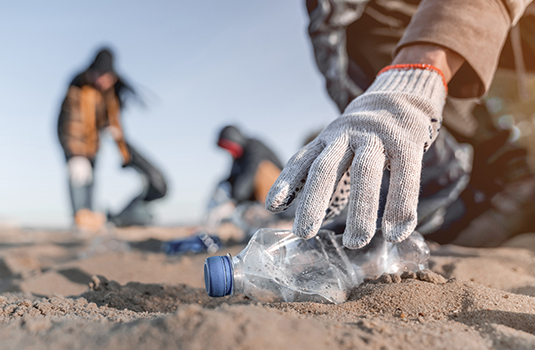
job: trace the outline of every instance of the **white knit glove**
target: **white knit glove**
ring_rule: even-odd
[[[93,180],[93,168],[90,162],[86,157],[78,156],[74,156],[68,160],[67,165],[69,174],[69,178],[70,182],[73,187],[81,187],[89,185]]]
[[[385,166],[391,169],[390,187],[382,223],[382,229],[387,242],[400,242],[412,233],[417,223],[417,209],[423,154],[435,140],[442,123],[442,112],[447,92],[444,78],[440,70],[428,65],[404,65],[385,68],[366,92],[351,102],[342,115],[323,130],[316,138],[292,157],[269,192],[266,202],[266,208],[273,212],[284,211],[302,189],[293,229],[295,235],[306,239],[316,235],[326,215],[330,215],[334,209],[344,208],[349,195],[349,211],[343,239],[344,245],[349,248],[360,248],[368,244],[375,233],[381,182]]]

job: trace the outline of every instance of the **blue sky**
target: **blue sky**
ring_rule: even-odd
[[[306,30],[307,24],[304,1],[192,1],[18,1],[0,5],[0,36],[2,45],[0,91],[0,109],[3,121],[0,133],[0,221],[28,227],[66,227],[71,223],[64,161],[56,136],[57,115],[69,81],[91,61],[97,49],[103,45],[110,45],[116,53],[118,71],[137,88],[147,103],[147,109],[133,104],[123,112],[123,123],[128,139],[161,168],[169,181],[170,195],[153,205],[157,224],[171,225],[197,222],[216,183],[228,173],[231,162],[230,156],[215,146],[215,138],[220,128],[229,123],[237,124],[248,134],[264,140],[285,161],[299,148],[307,134],[324,126],[337,116],[337,110],[326,94],[323,79],[316,68]],[[102,211],[120,209],[138,190],[141,182],[134,171],[121,169],[119,155],[112,141],[104,137],[97,163],[95,206]]]

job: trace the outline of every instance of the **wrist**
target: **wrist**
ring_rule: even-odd
[[[380,71],[372,85],[368,89],[365,93],[380,93],[395,94],[399,93],[412,95],[429,102],[434,105],[439,105],[443,106],[447,93],[447,86],[442,72],[435,67],[427,64],[410,64],[406,65],[395,65],[386,67]]]
[[[378,77],[382,74],[391,71],[413,71],[405,74],[407,77],[403,80],[412,78],[411,77],[416,79],[416,84],[409,80],[396,83],[394,89],[402,91],[409,89],[412,92],[417,94],[422,93],[421,89],[425,87],[429,82],[437,81],[436,77],[433,77],[434,73],[440,77],[447,96],[448,88],[445,76],[441,70],[436,67],[429,64],[398,64],[396,65],[391,65],[383,68],[377,75]],[[419,77],[414,73],[420,71]],[[429,71],[433,73],[425,73],[421,71]]]
[[[452,50],[440,46],[429,44],[420,44],[403,47],[393,60],[392,65],[419,64],[426,64],[435,67],[442,72],[446,83],[448,83],[455,74],[460,68],[464,62],[464,58]]]

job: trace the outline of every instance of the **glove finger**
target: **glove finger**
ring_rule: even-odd
[[[362,140],[364,145],[357,149],[351,167],[351,191],[349,199],[348,217],[346,223],[346,228],[343,237],[343,245],[352,249],[362,248],[369,243],[376,231],[376,224],[379,206],[380,191],[385,161],[385,157],[384,148],[381,142],[376,138],[369,137],[368,140]]]
[[[300,237],[309,238],[315,235],[318,231],[322,224],[329,201],[335,188],[336,182],[343,174],[347,169],[353,157],[347,138],[342,137],[328,145],[311,166],[308,178],[307,180],[300,199],[294,224],[294,234]]]
[[[409,236],[414,230],[417,224],[417,209],[419,193],[423,153],[421,150],[411,149],[405,149],[399,156],[395,157],[391,160],[391,174],[389,190],[382,225],[383,232],[386,240],[390,242],[400,242]]]
[[[328,207],[325,213],[324,223],[334,218],[340,214],[347,205],[350,193],[350,168],[344,172],[339,180],[336,181],[337,185],[333,194],[331,197]]]
[[[324,147],[322,143],[317,138],[304,147],[290,159],[275,182],[270,189],[266,198],[265,207],[272,212],[280,212],[286,210],[290,205],[304,185],[310,168],[314,161],[322,151]]]

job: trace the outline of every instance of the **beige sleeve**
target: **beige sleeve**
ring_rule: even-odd
[[[501,51],[511,27],[522,15],[532,0],[422,0],[418,8],[397,47],[395,53],[405,46],[421,43],[428,43],[443,46],[460,54],[466,61],[459,71],[451,80],[449,86],[449,94],[454,97],[479,97],[487,91],[496,70]]]
[[[520,18],[521,18],[529,4],[533,2],[533,0],[503,0],[503,2],[508,12],[511,19],[512,23],[513,26],[517,24]]]

